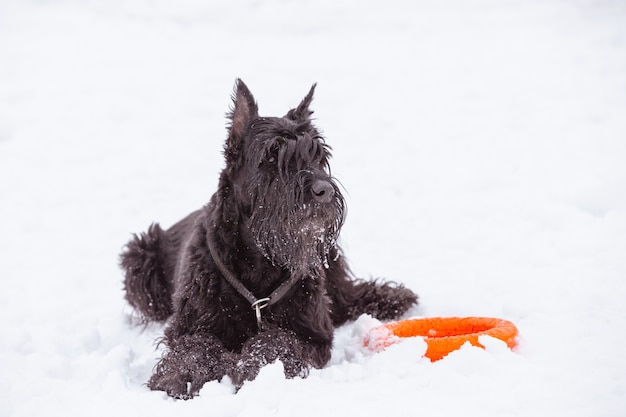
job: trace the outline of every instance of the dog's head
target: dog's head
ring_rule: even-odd
[[[250,91],[241,80],[237,80],[233,97],[233,106],[229,116],[228,136],[224,151],[226,162],[220,181],[223,198],[229,200],[240,217],[240,224],[254,241],[261,253],[276,265],[289,269],[292,273],[315,274],[327,265],[328,254],[335,246],[345,215],[345,203],[336,182],[331,175],[329,166],[330,148],[312,123],[309,106],[313,98],[315,84],[300,104],[282,117],[259,117],[256,103]]]

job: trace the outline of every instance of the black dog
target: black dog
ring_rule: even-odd
[[[398,318],[417,302],[417,295],[400,285],[356,280],[351,275],[337,243],[345,212],[344,200],[329,170],[330,149],[311,122],[309,106],[312,100],[315,84],[299,106],[282,117],[259,117],[253,96],[241,80],[237,80],[224,152],[226,164],[221,174],[218,189],[207,206],[191,214],[164,232],[156,223],[145,233],[133,237],[120,257],[125,273],[126,300],[148,321],[168,321],[163,340],[168,349],[148,383],[150,389],[166,391],[171,396],[187,399],[196,395],[205,382],[229,376],[238,388],[247,380],[254,379],[262,365],[282,360],[286,377],[306,376],[310,367],[321,368],[329,361],[334,327],[365,313],[382,320]]]

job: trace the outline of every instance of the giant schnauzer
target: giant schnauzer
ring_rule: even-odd
[[[149,388],[163,391],[176,398],[188,399],[197,394],[205,382],[229,376],[237,387],[255,378],[261,366],[279,360],[283,362],[285,377],[306,376],[310,367],[321,368],[330,360],[334,328],[365,313],[382,320],[396,319],[417,303],[417,296],[402,285],[354,279],[337,244],[345,213],[345,202],[329,168],[330,148],[312,123],[310,106],[315,84],[298,106],[282,117],[260,117],[253,95],[241,80],[237,80],[233,96],[233,106],[229,114],[228,134],[224,150],[225,166],[219,179],[218,189],[207,205],[164,231],[156,222],[144,233],[133,236],[121,255],[121,265],[125,272],[126,299],[140,314],[144,321],[167,321],[163,341],[167,348],[148,383]]]

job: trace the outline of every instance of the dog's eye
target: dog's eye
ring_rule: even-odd
[[[278,161],[279,149],[279,147],[275,144],[273,144],[265,153],[263,158],[262,163],[268,165],[276,165]]]
[[[266,155],[264,158],[259,161],[259,167],[272,168],[276,166],[277,164],[277,157],[273,155]]]

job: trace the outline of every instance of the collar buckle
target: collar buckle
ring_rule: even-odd
[[[269,305],[270,299],[269,297],[265,298],[262,298],[257,300],[251,304],[252,309],[255,310],[256,317],[259,330],[262,330],[261,309],[265,308]]]

